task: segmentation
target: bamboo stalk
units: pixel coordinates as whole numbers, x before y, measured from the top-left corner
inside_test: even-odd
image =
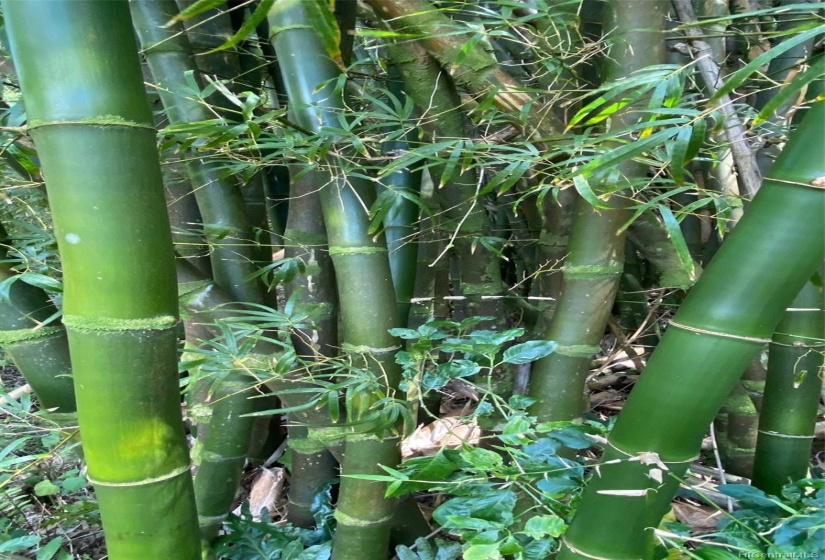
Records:
[[[150,108],[146,99],[126,1],[73,1],[25,2],[3,1],[3,14],[26,103],[29,130],[37,148],[47,185],[64,272],[64,322],[68,332],[84,453],[100,506],[109,557],[115,560],[143,560],[150,558],[193,560],[201,557],[187,447],[180,412],[177,366],[177,304],[173,253]]]
[[[61,321],[57,318],[57,309],[44,291],[18,279],[10,286],[8,298],[0,298],[0,344],[23,376],[36,396],[41,408],[45,410],[54,409],[62,414],[76,412],[75,397],[67,336]],[[0,262],[0,281],[6,281],[18,275],[6,264]]]
[[[768,372],[760,418],[754,463],[753,485],[771,494],[781,495],[782,486],[805,476],[808,469],[818,407],[822,386],[823,358],[825,347],[825,301],[823,295],[822,276],[818,275],[815,281],[808,282],[792,303],[775,332],[769,349]]]
[[[623,227],[631,215],[627,202],[620,193],[609,197],[610,210],[596,209],[582,197],[577,198],[574,220],[569,240],[569,252],[564,265],[561,291],[550,325],[543,337],[559,344],[553,354],[539,360],[533,365],[529,394],[535,401],[528,410],[541,421],[569,420],[579,417],[582,411],[583,393],[592,355],[596,353],[614,302],[624,264],[625,231]],[[618,79],[646,66],[659,63],[664,57],[663,33],[667,9],[664,3],[647,0],[626,0],[605,5],[605,29],[612,29],[609,57],[605,70],[605,80]],[[622,183],[628,186],[646,174],[647,166],[633,161],[626,161],[618,165]],[[617,112],[613,119],[619,127],[630,125],[638,119],[632,106]]]
[[[602,461],[588,485],[578,511],[564,539],[560,560],[591,558],[647,558],[651,555],[652,535],[677,487],[670,473],[680,477],[698,452],[705,430],[745,368],[773,332],[789,303],[825,259],[825,190],[822,186],[825,168],[820,151],[825,139],[825,102],[813,105],[776,163],[743,219],[727,238],[679,310],[618,418]]]
[[[333,159],[328,183],[319,194],[339,291],[342,342],[354,351],[354,357],[373,372],[384,396],[392,395],[400,378],[400,370],[393,357],[400,343],[387,332],[398,324],[394,293],[385,241],[369,234],[369,221],[365,209],[370,207],[375,197],[367,183],[353,177],[345,177]],[[343,474],[336,516],[338,522],[332,556],[334,560],[380,558],[387,554],[390,524],[396,501],[384,498],[386,484],[349,478],[349,474],[375,474],[382,472],[378,465],[394,466],[400,460],[397,435],[389,434],[380,438],[377,434],[369,432],[347,436]],[[268,17],[274,46],[280,60],[292,112],[300,126],[317,133],[323,125],[335,126],[344,103],[332,88],[341,71],[332,61],[313,25],[312,5],[295,0],[281,0],[273,5]],[[364,416],[381,395],[363,395],[352,402],[354,421]]]

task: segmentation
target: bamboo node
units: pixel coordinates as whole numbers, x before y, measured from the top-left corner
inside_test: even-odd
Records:
[[[676,328],[698,334],[706,334],[708,335],[761,344],[767,344],[771,342],[771,339],[757,337],[753,337],[704,329],[690,326],[679,323],[674,320],[670,320],[669,325]]]
[[[803,435],[783,434],[778,432],[772,431],[758,430],[758,433],[767,435],[773,437],[785,439],[794,439],[811,440],[815,438],[815,434],[807,435]]]
[[[572,552],[578,555],[596,560],[611,560],[610,558],[604,557],[599,556],[590,554],[583,551],[574,546],[567,541],[563,535],[561,538],[561,544],[566,548]]]
[[[132,487],[143,486],[165,481],[175,478],[184,474],[188,474],[192,465],[187,464],[181,467],[179,467],[163,475],[135,481],[123,482],[112,482],[96,480],[89,475],[87,477],[90,482],[96,486],[115,487]]]
[[[98,332],[102,331],[115,332],[159,330],[166,330],[174,328],[179,321],[176,317],[169,315],[164,315],[153,317],[128,319],[107,317],[91,317],[76,315],[63,315],[63,321],[67,328],[82,332]]]
[[[387,253],[387,249],[385,247],[369,246],[353,247],[331,246],[329,248],[329,254],[332,256],[343,256],[365,254]]]
[[[821,176],[811,180],[809,183],[798,181],[785,180],[776,178],[765,178],[768,180],[775,182],[784,184],[800,186],[810,188],[821,189],[825,189],[825,176]]]
[[[558,345],[555,350],[555,353],[570,357],[589,357],[599,352],[600,348],[599,346],[583,345]]]
[[[42,326],[44,327],[0,331],[0,345],[5,346],[11,346],[17,344],[31,343],[58,336],[60,336],[64,331],[62,327],[54,326]]]
[[[562,268],[563,273],[565,277],[580,278],[599,278],[616,276],[622,273],[624,267],[623,263],[613,263],[605,265],[567,265]]]
[[[337,508],[334,514],[335,519],[339,522],[350,526],[369,527],[389,523],[393,517],[393,514],[378,519],[370,520],[366,520],[350,516],[342,512],[340,508]]]

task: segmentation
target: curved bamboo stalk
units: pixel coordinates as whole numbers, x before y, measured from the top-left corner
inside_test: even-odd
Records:
[[[40,157],[47,186],[64,273],[64,322],[68,332],[85,460],[98,497],[109,557],[115,560],[143,560],[151,558],[194,560],[201,558],[188,454],[180,411],[177,366],[177,304],[174,259],[150,108],[146,100],[127,2],[75,1],[24,2],[4,1],[3,13],[26,104],[29,128]]]
[[[675,490],[675,477],[680,477],[697,454],[705,430],[745,368],[773,332],[789,303],[825,259],[825,190],[823,186],[825,167],[820,151],[825,139],[825,103],[816,103],[792,137],[742,220],[727,238],[679,310],[619,416],[600,467],[595,471],[566,536],[559,560],[594,558],[648,558],[651,552],[653,527],[657,526]]]
[[[805,476],[808,468],[818,406],[822,385],[825,349],[825,300],[821,274],[814,281],[808,282],[792,303],[775,332],[769,349],[768,372],[759,423],[753,477],[753,485],[773,495],[781,495],[782,486]]]
[[[341,314],[341,341],[354,351],[354,356],[373,372],[385,395],[392,396],[400,377],[400,370],[393,357],[400,344],[388,331],[398,325],[395,297],[384,239],[369,235],[369,221],[365,209],[370,207],[375,196],[367,182],[343,175],[344,171],[331,160],[327,184],[320,192],[321,204],[338,285]],[[387,553],[390,524],[396,501],[384,498],[386,484],[346,477],[350,474],[378,474],[380,464],[392,466],[400,461],[397,437],[392,433],[380,438],[374,432],[350,435],[346,442],[342,481],[336,516],[338,523],[334,542],[333,560],[342,560],[383,557]],[[272,34],[271,39],[280,60],[292,112],[299,124],[307,130],[318,131],[324,125],[335,126],[343,104],[333,85],[341,72],[330,58],[315,30],[309,4],[296,0],[278,0],[271,10],[268,17]],[[353,403],[353,421],[364,415],[380,395],[364,395]]]
[[[528,410],[542,421],[569,420],[579,417],[582,411],[583,394],[591,357],[598,349],[617,292],[624,263],[625,235],[623,227],[630,217],[630,211],[621,195],[612,195],[609,202],[614,207],[608,210],[598,210],[580,196],[576,202],[574,220],[569,240],[569,253],[564,265],[561,292],[549,327],[543,337],[559,344],[554,353],[537,361],[533,366],[529,394],[535,401]],[[664,57],[663,33],[667,8],[665,1],[626,0],[607,3],[605,7],[605,29],[611,29],[609,58],[605,68],[606,80],[617,79],[649,65],[658,64]],[[625,161],[618,166],[624,183],[630,184],[645,176],[647,167],[635,161]],[[629,125],[639,119],[631,107],[617,112],[613,119],[620,127]]]
[[[10,286],[8,298],[0,298],[0,345],[12,360],[38,399],[41,408],[45,410],[54,409],[60,413],[71,413],[76,411],[75,398],[67,337],[64,327],[57,317],[58,311],[45,291],[18,279]],[[18,275],[5,264],[0,262],[0,281],[7,281]]]
[[[197,466],[195,489],[202,529],[206,539],[212,539],[233,502],[251,436],[252,420],[244,415],[254,411],[255,402],[249,399],[249,378],[241,371],[232,371],[208,391],[212,429],[199,431],[199,453],[195,455]],[[232,298],[239,302],[264,303],[260,284],[250,278],[257,269],[257,258],[241,190],[224,176],[216,163],[194,158],[188,165],[193,184],[197,185],[195,193],[212,251],[211,257],[212,273],[217,284]],[[181,23],[165,28],[166,23],[177,13],[177,7],[172,0],[139,0],[130,2],[135,28],[169,120],[174,124],[203,120],[213,117],[201,101],[187,94],[187,74],[197,71],[191,48]],[[229,54],[221,53],[213,63],[224,69]]]

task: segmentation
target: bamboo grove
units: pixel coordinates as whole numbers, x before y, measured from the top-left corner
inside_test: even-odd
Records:
[[[356,559],[425,558],[434,528],[464,539],[457,550],[441,540],[439,558],[473,558],[648,559],[661,553],[660,525],[712,426],[724,468],[771,494],[808,475],[825,356],[825,120],[822,4],[779,0],[744,9],[743,4],[682,0],[520,0],[516,1],[326,0],[1,0],[4,32],[3,175],[8,194],[0,280],[0,344],[31,386],[45,415],[68,432],[78,424],[83,459],[100,508],[109,559],[192,559],[217,556],[240,495],[242,473],[280,459],[289,471],[286,520],[312,537],[292,558]],[[535,434],[607,424],[586,396],[597,355],[622,351],[640,375],[605,438],[565,439],[544,456]],[[402,443],[418,426],[438,419],[441,401],[462,390],[473,396],[453,427],[472,422],[481,437],[427,458],[402,459]],[[501,519],[456,506],[423,516],[414,492],[449,489],[469,457],[486,457],[491,469],[479,494],[456,493],[456,501],[498,499]],[[558,465],[571,469],[590,466],[584,489],[574,498],[549,488]],[[39,269],[25,234],[35,220],[58,249]],[[318,504],[325,491],[334,503],[334,523],[320,522]],[[476,515],[476,533],[459,523]]]

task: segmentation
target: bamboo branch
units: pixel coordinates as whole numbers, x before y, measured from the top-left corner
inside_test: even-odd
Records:
[[[733,102],[729,95],[722,95],[716,105],[723,117],[724,129],[745,195],[752,199],[762,184],[762,177],[754,153],[747,140],[745,127],[734,109]],[[695,26],[698,22],[689,0],[671,0],[681,22],[688,26],[682,28],[691,46],[691,53],[704,82],[709,96],[713,97],[723,84],[721,68],[714,60],[711,46],[706,42],[703,31]]]

